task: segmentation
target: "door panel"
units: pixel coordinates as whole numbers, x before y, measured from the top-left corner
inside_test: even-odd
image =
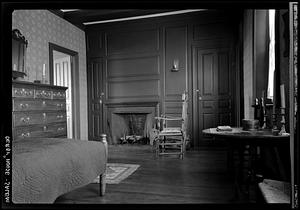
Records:
[[[102,59],[96,58],[98,59],[91,59],[88,63],[88,69],[87,73],[88,83],[88,103],[89,107],[88,112],[89,132],[88,130],[90,140],[100,140],[100,136],[104,129],[103,126],[103,102],[104,98],[103,83],[103,64]]]
[[[230,58],[230,52],[228,48],[203,49],[195,46],[193,49],[193,69],[194,83],[193,87],[195,91],[193,93],[195,118],[194,121],[194,146],[198,147],[207,140],[209,140],[202,135],[202,130],[207,128],[216,127],[219,125],[233,125],[232,118],[232,88],[235,82],[231,79]]]

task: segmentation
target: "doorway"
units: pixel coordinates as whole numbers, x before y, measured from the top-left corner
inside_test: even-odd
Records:
[[[79,138],[79,126],[78,121],[79,117],[78,104],[80,104],[75,102],[78,101],[78,89],[77,91],[78,85],[78,70],[78,53],[54,44],[49,42],[49,57],[50,83],[51,85],[67,87],[66,94],[67,133],[67,138]]]
[[[91,58],[88,62],[87,80],[88,88],[88,128],[89,126],[88,132],[88,136],[90,140],[97,140],[101,139],[100,135],[104,132],[104,105],[105,101],[104,90],[105,85],[104,84],[104,64],[102,58]]]
[[[66,91],[66,104],[67,124],[67,137],[69,138],[73,138],[73,134],[72,115],[72,99],[71,94],[72,89],[71,82],[72,84],[71,75],[71,56],[67,54],[59,52],[60,51],[53,50],[53,85],[68,87]]]
[[[194,46],[192,50],[192,57],[193,61],[192,65],[193,71],[193,111],[196,117],[193,119],[194,129],[194,141],[193,143],[195,147],[199,147],[202,145],[210,144],[209,137],[203,136],[202,131],[204,129],[216,127],[220,125],[226,125],[233,126],[235,123],[234,103],[235,73],[231,64],[232,60],[232,56],[229,48],[223,47],[213,47],[209,49],[205,49],[201,47]]]

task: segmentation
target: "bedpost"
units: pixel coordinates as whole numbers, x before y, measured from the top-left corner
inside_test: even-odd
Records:
[[[106,168],[105,171],[105,172],[101,174],[100,175],[99,184],[100,192],[100,196],[103,196],[105,194],[106,184],[105,178],[106,172]],[[108,146],[106,136],[106,134],[101,134],[100,137],[101,137],[100,141],[104,144],[105,148],[106,157],[105,166],[106,167],[107,162],[108,158]]]

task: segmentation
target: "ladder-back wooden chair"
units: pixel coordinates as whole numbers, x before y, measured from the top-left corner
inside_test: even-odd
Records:
[[[182,116],[180,117],[168,117],[163,115],[160,117],[154,117],[157,121],[158,134],[155,142],[156,144],[156,154],[157,156],[164,155],[179,155],[180,158],[183,159],[185,151],[185,143],[187,136],[187,120],[188,122],[187,108],[188,102],[187,104],[188,96],[186,92],[182,94]],[[180,121],[181,123],[181,127],[169,127],[167,123],[172,121]]]

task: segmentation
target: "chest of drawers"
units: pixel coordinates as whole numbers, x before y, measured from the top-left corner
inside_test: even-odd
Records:
[[[12,131],[14,139],[22,139],[30,137],[67,137],[67,127],[66,104],[66,87],[48,85],[44,84],[38,84],[26,82],[14,81],[12,84]]]

